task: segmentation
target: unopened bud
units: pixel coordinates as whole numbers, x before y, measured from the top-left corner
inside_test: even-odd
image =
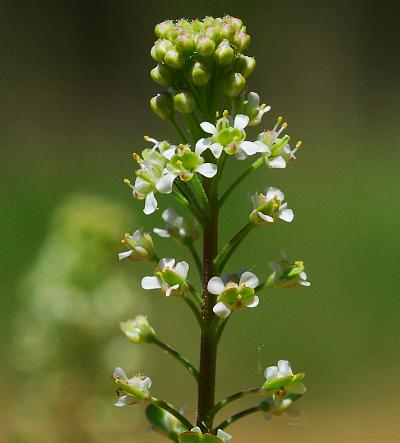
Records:
[[[214,53],[214,57],[217,64],[222,65],[226,65],[230,64],[232,60],[234,55],[234,51],[233,49],[227,40],[225,40],[221,42],[217,48]]]
[[[214,24],[215,25],[210,25],[206,27],[204,31],[206,35],[217,43],[221,40],[220,35],[220,25]]]
[[[195,108],[196,104],[194,98],[192,94],[186,91],[182,91],[174,96],[174,107],[176,111],[181,113],[183,114],[192,113]]]
[[[240,54],[235,60],[235,62],[234,67],[236,71],[240,73],[246,78],[251,75],[254,70],[256,66],[256,61],[253,57],[247,56]]]
[[[234,73],[230,72],[227,76],[224,83],[224,93],[229,97],[235,97],[242,91],[246,84],[246,81],[242,74],[238,73]]]
[[[174,25],[172,21],[171,20],[167,20],[160,23],[155,26],[155,33],[158,38],[168,38],[170,32],[174,29]]]
[[[177,69],[181,69],[184,64],[184,59],[181,53],[175,47],[171,47],[166,53],[164,58],[164,62],[169,66],[172,68]]]
[[[163,57],[160,57],[157,53],[157,49],[156,45],[153,45],[151,49],[150,54],[154,61],[159,62],[159,63],[163,61]]]
[[[224,23],[221,28],[220,33],[221,38],[224,39],[231,41],[236,32],[237,31],[235,27],[228,23]]]
[[[175,44],[178,50],[184,52],[189,52],[193,50],[194,42],[190,35],[185,32],[180,33],[175,40]]]
[[[172,79],[173,75],[170,68],[164,64],[160,64],[151,70],[150,74],[152,79],[158,84],[164,87],[169,87],[171,84]]]
[[[165,92],[155,95],[150,101],[151,108],[156,115],[165,120],[168,120],[173,114],[173,100],[169,93]]]
[[[164,40],[158,40],[155,42],[156,54],[157,56],[160,60],[161,61],[163,60],[167,52],[170,48],[173,48],[173,44],[168,40]]]
[[[241,31],[236,32],[236,33],[233,38],[233,43],[237,48],[239,52],[243,52],[246,48],[247,49],[250,43],[250,35],[245,32],[240,30]]]
[[[229,16],[227,17],[225,17],[225,22],[230,24],[231,25],[236,29],[234,30],[239,30],[242,28],[243,24],[242,20],[241,19]]]
[[[190,75],[193,83],[197,86],[202,86],[208,83],[211,77],[211,73],[210,72],[204,63],[200,62],[195,62],[193,66],[190,71]]]
[[[205,35],[200,35],[197,40],[196,43],[196,50],[199,54],[204,56],[207,57],[212,55],[214,51],[216,44],[215,46],[215,41],[210,38],[209,36]]]

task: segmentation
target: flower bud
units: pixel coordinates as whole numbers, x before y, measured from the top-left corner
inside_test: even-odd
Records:
[[[224,23],[221,28],[220,33],[220,37],[227,40],[232,41],[233,38],[237,30],[236,31],[235,27],[228,23]]]
[[[183,33],[179,34],[175,40],[175,45],[179,51],[186,52],[190,52],[192,51],[194,46],[194,42],[191,36],[186,32],[181,32]]]
[[[230,64],[233,58],[234,54],[234,50],[231,46],[227,40],[223,40],[219,45],[215,51],[214,54],[214,58],[217,64],[222,65],[226,65]]]
[[[234,97],[236,96],[242,91],[246,84],[246,81],[242,74],[238,73],[231,73],[233,72],[229,73],[225,79],[224,86],[224,93],[229,97]]]
[[[255,58],[248,56],[246,56],[241,54],[235,59],[234,68],[235,70],[240,73],[246,78],[250,76],[253,72],[256,66],[256,62]]]
[[[221,40],[220,35],[220,25],[216,24],[212,25],[210,25],[206,27],[204,31],[207,36],[215,42],[217,43]]]
[[[158,60],[156,61],[162,61],[164,58],[166,54],[169,49],[174,47],[172,43],[168,40],[164,39],[165,40],[157,40],[155,43],[155,49]]]
[[[227,17],[225,17],[225,22],[228,23],[235,28],[236,31],[241,29],[243,25],[243,23],[241,19],[229,16]]]
[[[299,285],[304,286],[310,286],[310,282],[307,281],[307,276],[304,270],[304,265],[303,261],[299,261],[289,262],[285,253],[281,251],[282,258],[280,262],[270,262],[269,265],[273,272],[267,279],[267,285],[271,287],[277,287],[286,289],[290,289],[298,287]]]
[[[120,327],[121,329],[130,341],[136,344],[140,344],[151,343],[155,335],[155,331],[150,325],[146,317],[142,315],[138,315],[135,319],[131,319],[124,322],[120,322]]]
[[[215,47],[215,41],[210,38],[209,36],[205,35],[200,35],[197,40],[196,43],[196,51],[201,55],[207,57],[212,55],[214,51]]]
[[[183,55],[179,52],[177,48],[173,47],[171,47],[166,53],[164,58],[164,62],[169,66],[172,68],[177,69],[181,69],[184,64],[184,60]]]
[[[250,43],[250,35],[245,32],[240,30],[241,31],[237,31],[233,38],[233,43],[237,48],[239,52],[243,52],[246,48],[247,49]]]
[[[140,376],[140,375],[129,378],[121,368],[117,367],[114,371],[113,378],[119,389],[118,394],[119,398],[115,405],[119,407],[133,404],[149,402],[151,398],[150,389],[152,383],[149,377]]]
[[[155,45],[153,45],[151,49],[150,54],[154,61],[158,62],[159,63],[163,61],[163,57],[160,57],[157,53],[157,46]]]
[[[137,230],[131,235],[126,233],[122,242],[125,243],[129,250],[125,252],[119,253],[119,260],[123,259],[128,258],[134,261],[158,261],[157,253],[156,252],[151,235],[147,233],[145,233],[143,228]]]
[[[192,94],[186,91],[182,91],[174,96],[174,107],[176,111],[183,114],[187,114],[192,112],[195,108],[196,104],[194,98]]]
[[[150,75],[154,82],[164,87],[168,87],[170,86],[172,81],[173,75],[170,68],[164,64],[160,64],[151,70]]]
[[[160,23],[155,26],[155,33],[158,38],[164,39],[168,38],[169,34],[173,31],[174,27],[174,25],[172,21],[171,20],[167,20]]]
[[[193,83],[197,86],[202,86],[207,84],[211,78],[211,74],[210,72],[204,63],[200,62],[195,62],[190,71],[190,76]]]
[[[150,101],[150,106],[154,113],[162,119],[167,120],[171,118],[173,114],[173,100],[169,93],[163,92],[153,97]]]

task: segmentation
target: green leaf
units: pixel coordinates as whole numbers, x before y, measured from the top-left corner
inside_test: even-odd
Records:
[[[183,432],[179,437],[179,443],[221,443],[222,441],[214,435],[210,434],[203,434],[192,432]]]
[[[178,436],[186,430],[185,426],[176,419],[173,415],[156,405],[151,404],[146,407],[145,413],[147,418],[151,424],[154,430],[165,436],[178,443]]]

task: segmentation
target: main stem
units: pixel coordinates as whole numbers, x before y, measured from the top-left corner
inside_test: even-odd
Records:
[[[214,405],[215,393],[216,359],[217,357],[217,344],[218,340],[214,331],[211,327],[212,321],[214,316],[213,309],[215,302],[215,296],[209,293],[207,289],[208,280],[215,275],[214,260],[218,250],[218,198],[216,190],[214,191],[210,180],[205,180],[204,186],[210,204],[211,210],[203,231],[203,285],[202,290],[203,302],[201,314],[206,326],[201,333],[200,360],[198,388],[197,425],[204,431],[210,431],[212,428],[212,418],[208,418],[209,412]]]

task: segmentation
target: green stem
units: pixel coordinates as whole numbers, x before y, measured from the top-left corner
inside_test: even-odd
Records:
[[[203,272],[202,267],[202,263],[198,254],[193,244],[193,242],[191,242],[187,244],[187,245],[190,251],[199,273],[200,279],[202,278],[202,274]]]
[[[185,426],[187,430],[189,430],[193,428],[193,426],[191,422],[173,407],[165,401],[156,399],[157,398],[151,398],[151,403],[163,409],[168,412],[172,415],[180,422]]]
[[[172,193],[173,197],[183,206],[191,212],[202,226],[204,226],[204,221],[202,216],[197,210],[195,206],[188,201],[184,196],[177,192],[173,190]]]
[[[180,362],[191,374],[196,380],[197,382],[198,378],[198,372],[196,368],[190,363],[188,359],[180,354],[174,349],[165,343],[154,337],[152,341],[152,343],[156,345],[168,353]]]
[[[240,391],[218,402],[210,411],[209,415],[213,417],[224,407],[229,404],[236,400],[240,399],[246,396],[255,394],[259,394],[262,392],[261,388],[257,387],[258,388],[251,388]]]
[[[231,194],[242,181],[249,175],[263,164],[265,160],[263,155],[261,155],[261,157],[251,164],[249,168],[244,171],[233,183],[233,184],[229,186],[219,201],[219,207],[221,208]]]
[[[194,287],[195,286],[191,285],[188,281],[189,287],[189,289],[192,294],[201,308],[202,305],[202,300],[201,296],[198,292]]]
[[[261,410],[260,406],[255,406],[242,411],[236,414],[229,417],[217,426],[215,427],[214,432],[218,431],[216,430],[218,429],[222,429],[222,430],[229,426],[238,420],[246,416],[259,411]]]
[[[176,179],[174,183],[179,190],[181,194],[185,197],[187,201],[194,205],[196,209],[198,214],[202,217],[202,213],[203,213],[199,203],[188,182],[184,182],[179,179]]]
[[[194,147],[197,141],[201,138],[203,133],[198,121],[197,120],[193,112],[189,114],[185,114],[185,118],[187,122],[192,138],[192,143],[193,147]]]
[[[233,253],[240,244],[256,225],[252,222],[248,222],[227,244],[223,247],[221,251],[215,259],[214,262],[218,274],[221,273],[225,265]]]
[[[203,210],[205,211],[207,216],[208,216],[211,209],[210,206],[209,200],[201,183],[196,173],[194,173],[192,180],[193,185],[197,193],[198,194],[203,206]]]
[[[199,325],[202,331],[206,330],[205,329],[205,324],[203,319],[198,308],[194,303],[192,299],[191,299],[185,295],[183,295],[183,299],[194,314]]]
[[[177,132],[178,134],[181,138],[184,144],[187,144],[188,142],[186,137],[181,129],[177,123],[174,117],[171,117],[169,121],[170,121],[172,125]]]

